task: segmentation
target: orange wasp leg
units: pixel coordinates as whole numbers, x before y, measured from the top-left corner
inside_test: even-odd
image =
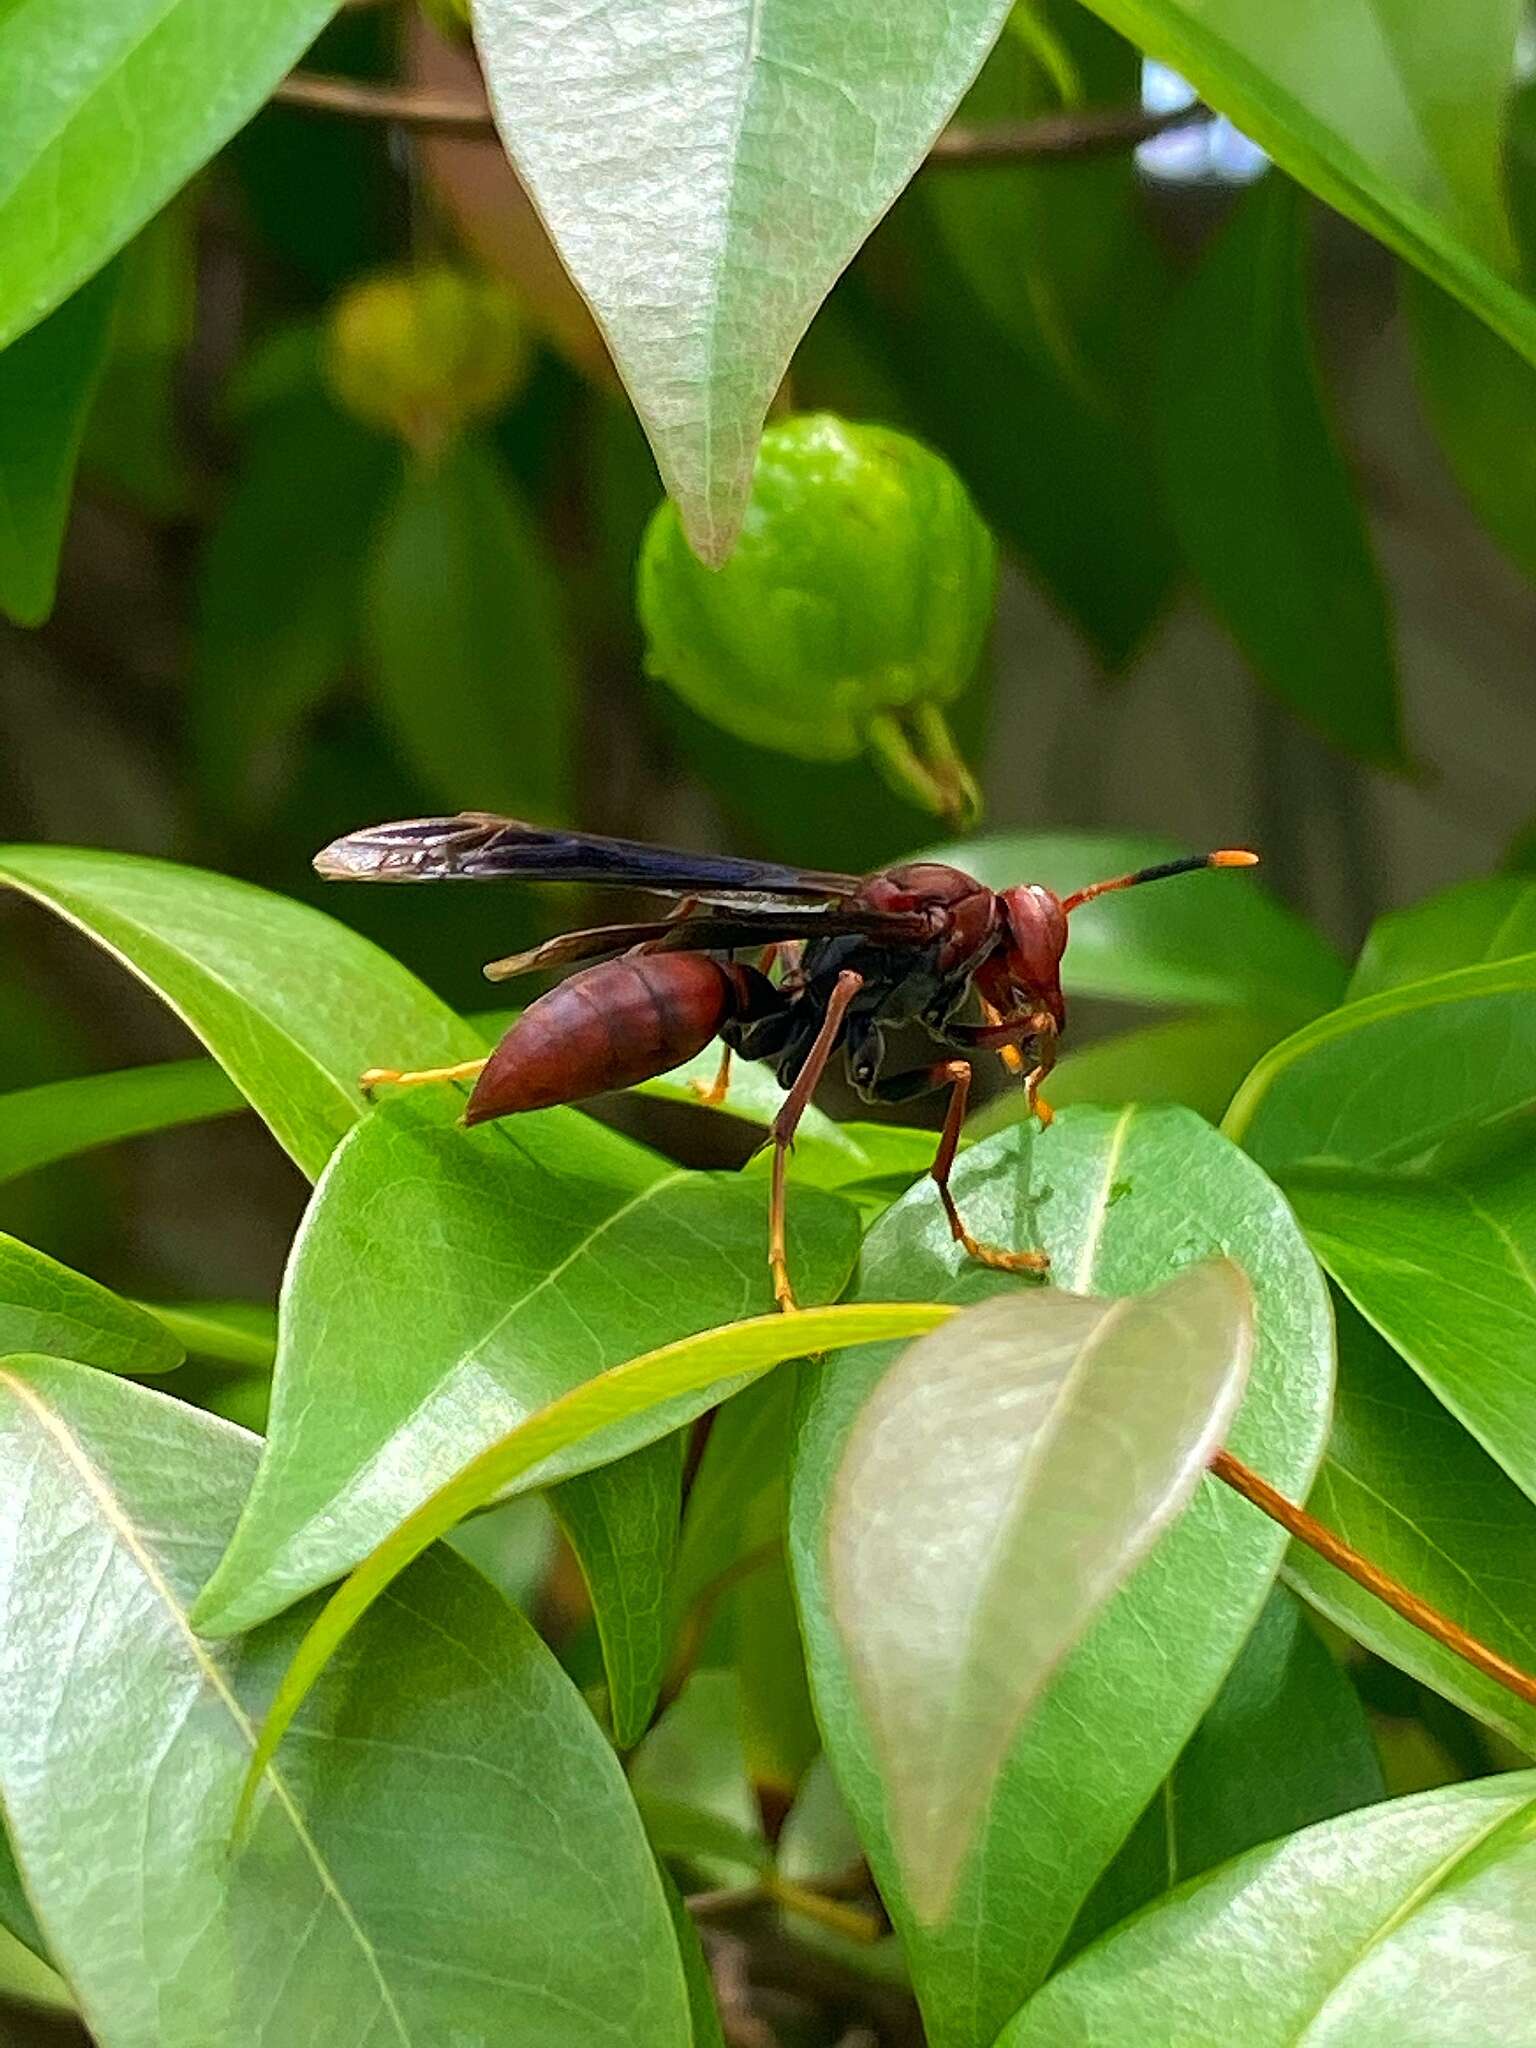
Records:
[[[973,1075],[972,1065],[964,1060],[951,1060],[931,1070],[934,1085],[950,1084],[951,1093],[939,1146],[930,1170],[953,1236],[971,1258],[990,1268],[1012,1272],[1044,1272],[1050,1267],[1049,1255],[1043,1251],[1002,1249],[976,1239],[965,1226],[957,1208],[949,1184],[963,1126]]]
[[[487,1062],[487,1056],[453,1065],[423,1070],[399,1070],[387,1068],[370,1068],[360,1076],[358,1084],[363,1094],[371,1099],[375,1089],[381,1085],[412,1086],[436,1082],[452,1082],[477,1079]]]
[[[770,1237],[769,1258],[775,1301],[781,1310],[790,1311],[797,1307],[788,1272],[785,1233],[786,1162],[794,1134],[835,1049],[847,1010],[864,985],[864,977],[851,969],[840,973],[822,1022],[798,1076],[773,1124],[771,1138],[774,1148],[770,1196]]]

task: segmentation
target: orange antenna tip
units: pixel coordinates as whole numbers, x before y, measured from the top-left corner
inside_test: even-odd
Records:
[[[1244,849],[1223,849],[1211,853],[1207,858],[1206,864],[1211,867],[1245,867],[1259,864],[1260,857],[1257,853]]]

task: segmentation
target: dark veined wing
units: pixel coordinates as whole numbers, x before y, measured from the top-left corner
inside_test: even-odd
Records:
[[[854,934],[898,944],[920,941],[932,935],[928,920],[920,913],[891,913],[832,906],[820,911],[811,906],[787,910],[742,908],[736,911],[600,927],[561,935],[522,953],[489,963],[483,971],[488,979],[498,982],[526,973],[590,961],[643,945],[649,950],[728,951],[811,937]]]
[[[489,814],[467,812],[458,815],[387,823],[342,837],[315,856],[314,867],[325,879],[407,882],[453,879],[510,879],[608,883],[691,897],[705,902],[808,905],[848,897],[859,887],[859,878],[734,857],[661,848],[641,842],[541,827]]]

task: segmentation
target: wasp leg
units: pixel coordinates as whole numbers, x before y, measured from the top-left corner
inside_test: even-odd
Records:
[[[1012,1044],[1003,1044],[997,1048],[999,1058],[1004,1067],[1013,1075],[1019,1076],[1024,1073],[1023,1057],[1018,1047]],[[983,995],[980,999],[984,1016],[988,1025],[997,1026],[1004,1022],[1004,1013]]]
[[[973,1260],[997,1270],[1016,1272],[1043,1272],[1050,1267],[1049,1255],[1042,1251],[1003,1249],[976,1239],[966,1228],[956,1206],[949,1183],[963,1125],[974,1071],[968,1062],[957,1060],[943,1063],[935,1072],[935,1081],[950,1083],[951,1093],[940,1143],[930,1170],[954,1238]]]
[[[1043,1129],[1054,1120],[1054,1112],[1040,1094],[1041,1085],[1052,1069],[1056,1060],[1058,1035],[1053,1020],[1049,1029],[1041,1029],[1036,1032],[1037,1063],[1025,1077],[1026,1107],[1038,1120]]]
[[[902,1102],[948,1085],[951,1092],[940,1141],[929,1172],[937,1190],[954,1239],[973,1260],[994,1269],[1013,1272],[1043,1272],[1049,1269],[1050,1258],[1044,1251],[1003,1249],[973,1237],[960,1215],[949,1184],[963,1126],[973,1075],[972,1065],[966,1060],[952,1060],[879,1082],[871,1092],[882,1101]]]
[[[722,1056],[715,1075],[709,1082],[698,1078],[691,1079],[689,1086],[702,1106],[719,1107],[725,1100],[729,1090],[733,1050],[727,1042],[722,1048]],[[766,978],[777,960],[793,952],[798,959],[799,944],[787,941],[770,943],[763,948],[757,963],[757,972]]]
[[[847,969],[838,976],[822,1022],[791,1089],[772,1127],[771,1138],[774,1148],[770,1196],[770,1238],[769,1257],[775,1300],[781,1310],[794,1310],[797,1306],[788,1272],[785,1233],[786,1164],[794,1133],[835,1049],[847,1009],[864,985],[863,975]]]
[[[1058,1028],[1054,1019],[1047,1011],[1027,1012],[1010,1017],[998,1015],[990,1004],[984,1005],[989,1021],[982,1026],[953,1024],[946,1027],[946,1037],[967,1049],[996,1049],[1014,1072],[1022,1070],[1022,1060],[1016,1050],[1018,1040],[1035,1039],[1037,1063],[1025,1077],[1027,1107],[1044,1127],[1053,1121],[1053,1110],[1039,1097],[1040,1086],[1055,1064]]]
[[[697,1076],[690,1080],[689,1086],[702,1105],[710,1107],[718,1107],[725,1101],[729,1088],[733,1055],[730,1045],[724,1045],[717,1070],[713,1078],[707,1081]]]
[[[360,1075],[358,1084],[365,1097],[372,1099],[374,1090],[381,1085],[412,1086],[436,1082],[451,1082],[476,1079],[487,1063],[486,1057],[452,1065],[424,1070],[399,1070],[387,1068],[371,1068]]]

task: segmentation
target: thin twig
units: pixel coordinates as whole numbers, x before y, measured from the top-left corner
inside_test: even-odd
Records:
[[[1178,111],[1150,113],[1136,107],[1090,109],[1055,113],[1025,122],[951,126],[937,138],[927,162],[947,166],[982,166],[1077,157],[1127,149],[1170,130],[1210,118],[1209,110],[1196,104]],[[432,134],[482,138],[496,132],[485,95],[369,81],[297,70],[275,89],[275,101],[309,111],[398,124]]]
[[[1228,1452],[1221,1449],[1211,1461],[1210,1471],[1313,1551],[1415,1627],[1524,1702],[1536,1706],[1536,1678],[1522,1671],[1406,1588]]]
[[[716,1889],[686,1895],[684,1903],[695,1920],[728,1917],[768,1902],[860,1943],[872,1946],[887,1931],[877,1915],[829,1896],[812,1884],[798,1883],[769,1872],[758,1882],[745,1887]]]

